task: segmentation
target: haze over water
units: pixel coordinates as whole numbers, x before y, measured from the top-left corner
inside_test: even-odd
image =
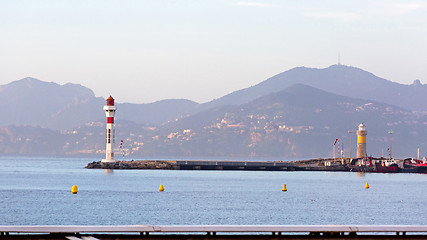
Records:
[[[427,175],[419,174],[389,174],[367,173],[363,175],[349,172],[312,172],[186,171],[158,170],[114,170],[111,174],[103,170],[85,169],[86,164],[98,159],[2,158],[0,160],[0,225],[132,225],[136,224],[165,225],[229,224],[260,225],[281,224],[285,225],[314,224],[371,224],[375,225],[390,224],[427,224],[425,202],[427,195]],[[71,194],[71,185],[77,185],[79,189],[78,195]],[[165,192],[158,192],[159,184],[164,184]],[[282,184],[287,184],[288,192],[281,192]],[[371,189],[363,188],[368,181]]]

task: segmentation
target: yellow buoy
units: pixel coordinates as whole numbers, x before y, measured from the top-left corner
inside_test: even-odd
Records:
[[[287,191],[286,184],[283,184],[282,191]]]
[[[78,187],[75,185],[73,185],[72,188],[71,192],[72,190],[72,194],[77,194],[78,190]]]
[[[160,183],[159,191],[162,192],[164,191],[164,186],[161,184]]]
[[[365,189],[369,189],[370,187],[368,183],[368,181],[365,185]]]

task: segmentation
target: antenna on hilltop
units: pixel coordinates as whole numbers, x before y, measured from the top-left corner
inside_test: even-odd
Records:
[[[336,65],[341,65],[340,58],[340,53],[338,53],[338,64]]]

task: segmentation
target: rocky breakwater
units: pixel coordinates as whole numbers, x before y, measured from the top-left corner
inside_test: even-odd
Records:
[[[177,166],[176,161],[162,160],[132,160],[130,161],[118,161],[110,163],[100,162],[102,161],[89,163],[86,167],[86,168],[91,169],[164,169],[173,170],[177,169]]]
[[[291,162],[300,170],[303,171],[349,171],[350,169],[348,166],[352,159],[348,158],[341,158],[337,159],[329,158],[316,158],[318,159],[300,160]]]
[[[315,159],[294,161],[218,161],[211,160],[207,161],[203,160],[180,160],[176,161],[172,160],[143,160],[119,161],[110,163],[96,162],[89,163],[85,168],[94,169],[152,169],[175,170],[233,170],[264,171],[349,171],[348,163],[351,160],[347,159],[325,159],[319,158]]]

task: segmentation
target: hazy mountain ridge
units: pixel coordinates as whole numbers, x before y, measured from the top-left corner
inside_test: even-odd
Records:
[[[427,111],[427,87],[418,81],[410,85],[396,83],[377,77],[373,74],[357,68],[340,65],[334,65],[323,69],[300,67],[292,69],[274,76],[254,86],[245,89],[239,90],[207,103],[201,104],[186,99],[170,99],[144,104],[120,103],[120,99],[116,99],[118,110],[117,118],[132,121],[141,124],[146,124],[158,126],[184,118],[210,109],[229,105],[234,106],[244,104],[271,93],[278,92],[292,85],[300,83],[340,95],[383,102],[402,107],[410,110]],[[70,129],[92,121],[102,121],[104,117],[102,107],[105,103],[105,99],[95,96],[92,90],[77,84],[66,84],[62,85],[45,82],[32,78],[26,78],[0,86],[0,100],[4,104],[0,111],[0,118],[1,126],[6,126],[11,124],[39,126],[62,130]]]
[[[239,106],[221,107],[206,111],[210,114],[203,113],[204,117],[210,115],[210,119],[204,119],[204,125],[200,126],[199,116],[194,115],[174,123],[175,134],[189,140],[183,142],[182,139],[168,136],[169,145],[172,140],[181,145],[182,154],[189,152],[205,155],[215,153],[209,152],[203,152],[203,149],[219,149],[220,156],[285,157],[307,157],[330,156],[331,145],[336,138],[342,138],[348,144],[347,131],[351,130],[355,133],[357,126],[362,122],[367,124],[369,131],[370,147],[377,148],[370,153],[378,155],[382,153],[378,149],[387,149],[388,136],[387,134],[390,129],[395,129],[396,153],[404,154],[405,150],[415,146],[420,146],[419,142],[423,137],[422,131],[416,130],[423,127],[427,116],[420,116],[409,111],[395,106],[362,99],[355,99],[330,93],[301,84],[296,84],[282,91],[270,94]],[[184,136],[181,132],[194,133],[194,140]],[[416,142],[402,140],[409,137]],[[165,135],[159,137],[167,139]],[[223,149],[229,149],[228,153]]]
[[[402,107],[411,110],[427,111],[427,106],[424,104],[427,100],[427,87],[419,82],[419,80],[410,85],[401,84],[378,77],[373,74],[358,68],[341,65],[333,65],[329,67],[321,69],[302,67],[297,67],[276,75],[254,86],[231,93],[213,101],[204,104],[204,108],[208,108],[221,105],[239,105],[271,93],[280,91],[294,84],[300,83],[333,93],[349,97],[367,99],[383,102]]]
[[[277,75],[252,87],[240,90],[208,103],[202,104],[183,99],[171,99],[145,104],[120,103],[116,98],[117,107],[116,120],[117,135],[116,140],[124,139],[129,156],[138,157],[160,156],[175,157],[179,156],[279,158],[332,156],[332,144],[337,137],[342,143],[349,144],[348,130],[353,130],[353,153],[355,153],[355,130],[362,121],[368,127],[368,153],[378,156],[386,155],[389,139],[388,131],[393,130],[394,152],[400,156],[405,156],[416,151],[416,147],[427,148],[427,121],[425,112],[420,111],[416,112],[376,100],[367,100],[369,97],[397,101],[402,105],[411,104],[416,108],[416,103],[426,101],[425,86],[418,81],[411,85],[394,83],[357,68],[335,65],[325,69],[296,68]],[[0,150],[1,155],[94,156],[102,156],[105,146],[105,118],[102,108],[105,104],[105,99],[95,97],[92,90],[77,84],[59,85],[55,83],[48,83],[32,78],[28,78],[0,86],[0,100],[6,107],[0,110],[0,121],[2,126],[13,125],[29,125],[18,127],[14,126],[2,127],[0,131],[0,144],[5,147]],[[344,96],[335,92],[348,93]],[[322,88],[312,87],[319,84]],[[34,127],[38,125],[46,128]],[[47,128],[62,130],[56,131]]]
[[[304,84],[295,84],[279,92],[274,92],[251,101],[251,102],[237,106],[233,106],[229,105],[215,108],[189,116],[169,125],[169,129],[172,124],[174,129],[181,129],[202,127],[200,123],[208,124],[227,114],[241,115],[245,116],[267,114],[267,115],[278,114],[282,117],[280,114],[284,114],[288,120],[291,119],[293,124],[308,123],[320,121],[310,115],[314,113],[322,117],[326,113],[324,117],[334,119],[340,119],[346,123],[351,122],[358,125],[361,120],[352,121],[351,119],[347,120],[347,114],[362,113],[369,112],[368,116],[362,116],[359,118],[367,118],[371,114],[382,113],[385,119],[392,115],[398,114],[402,117],[410,116],[412,118],[417,118],[421,116],[411,112],[411,111],[391,105],[363,99],[359,99],[342,96],[324,91]],[[298,114],[294,113],[291,114],[292,111],[298,111]],[[312,118],[306,118],[309,114]]]
[[[336,137],[346,146],[349,142],[348,130],[353,130],[353,157],[355,153],[356,138],[355,131],[359,122],[364,122],[368,129],[368,153],[378,156],[386,154],[389,142],[388,130],[393,129],[394,153],[399,156],[406,156],[416,151],[416,147],[427,147],[426,132],[427,117],[395,106],[362,99],[355,99],[326,92],[306,85],[296,84],[286,89],[254,100],[249,103],[238,106],[224,106],[215,108],[157,127],[152,127],[118,120],[116,124],[116,156],[121,159],[119,146],[120,138],[124,140],[127,158],[148,157],[202,157],[279,158],[311,158],[332,156],[332,146]],[[64,155],[75,156],[103,156],[105,145],[105,122],[94,122],[63,133],[53,131],[49,136],[57,140],[55,149]],[[16,150],[1,153],[31,155],[31,147],[35,142],[39,148],[46,148],[46,153],[58,153],[51,150],[47,140],[39,139],[37,131],[32,131],[33,136],[27,136],[29,140],[16,141],[8,145]],[[17,129],[8,128],[9,134],[4,130],[0,132],[0,145],[13,135],[21,136]],[[44,129],[39,129],[42,136],[46,134]]]
[[[58,130],[65,130],[74,128],[83,124],[95,121],[102,121],[105,117],[102,108],[105,104],[105,99],[95,96],[92,90],[81,85],[68,83],[63,85],[51,82],[44,82],[34,78],[26,78],[0,86],[0,101],[4,104],[0,111],[0,118],[1,126],[14,125],[26,125],[46,127]],[[121,118],[143,124],[160,125],[186,116],[197,108],[199,104],[189,100],[173,99],[168,99],[146,104],[117,103]]]
[[[69,128],[86,122],[93,121],[94,116],[102,117],[102,113],[93,114],[92,106],[101,104],[105,101],[101,98],[96,98],[92,90],[77,84],[69,84],[61,85],[54,83],[48,83],[32,78],[24,78],[24,79],[0,86],[0,101],[4,104],[0,111],[0,121],[3,126],[12,124],[19,125],[29,125],[46,127],[54,129],[58,129]]]
[[[166,99],[168,100],[163,100],[152,103],[146,104],[118,103],[117,105],[120,112],[120,117],[129,120],[139,123],[144,124],[155,125],[159,125],[182,118],[186,117],[192,113],[198,108],[199,104],[193,101],[184,99]]]

